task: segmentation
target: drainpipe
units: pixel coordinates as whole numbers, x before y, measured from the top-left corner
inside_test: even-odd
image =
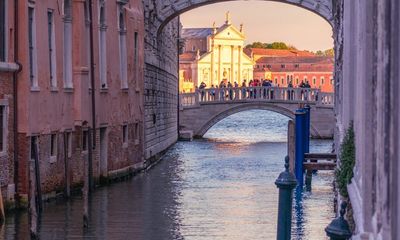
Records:
[[[14,175],[15,197],[16,203],[18,209],[20,202],[18,191],[19,179],[19,166],[18,157],[19,153],[18,142],[18,87],[17,85],[18,75],[22,70],[22,65],[19,61],[18,57],[19,47],[19,35],[18,30],[19,32],[18,9],[18,4],[19,0],[15,0],[14,3],[14,61],[18,66],[18,70],[13,73],[13,102],[14,106],[13,117],[13,134],[14,134],[13,138],[14,144],[13,143],[14,151]]]
[[[89,145],[89,148],[93,148],[91,152],[90,150],[89,163],[89,190],[93,190],[93,183],[92,179],[93,171],[92,167],[93,155],[93,151],[96,147],[96,108],[95,87],[94,66],[95,62],[94,61],[94,50],[93,43],[94,45],[93,36],[93,11],[92,0],[89,0],[89,6],[90,30],[90,65],[91,63],[90,69],[91,77],[90,82],[91,80],[92,94],[91,98],[92,112],[92,124],[93,134],[92,145]],[[89,133],[89,137],[91,137],[90,135]]]

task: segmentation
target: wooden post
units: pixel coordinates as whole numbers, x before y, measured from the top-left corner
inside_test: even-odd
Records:
[[[5,221],[5,214],[3,200],[1,188],[1,185],[0,188],[0,227]]]
[[[89,159],[91,156],[92,152],[91,137],[91,132],[89,128],[88,133],[88,147],[89,151],[87,156],[84,161],[84,178],[83,197],[83,227],[88,229],[89,225],[89,212],[88,208],[89,194],[90,183],[89,176]]]
[[[306,170],[306,181],[305,179],[306,187],[306,191],[311,192],[312,190],[312,170]]]
[[[287,154],[289,157],[289,171],[294,174],[295,164],[295,125],[293,120],[289,120],[288,123],[288,154]]]
[[[69,141],[68,137],[68,133],[66,131],[64,134],[64,158],[65,176],[65,195],[68,199],[70,196],[70,185],[69,168],[68,151],[68,141]]]
[[[31,144],[33,144],[32,150],[33,150],[34,162],[34,166],[35,186],[35,190],[37,201],[36,200],[37,209],[40,213],[42,210],[42,197],[41,188],[40,171],[39,160],[38,141],[37,143],[38,139],[39,138],[35,137]]]
[[[36,194],[37,190],[36,191],[35,165],[35,161],[31,159],[30,164],[30,175],[29,173],[30,179],[30,198],[29,202],[30,230],[30,234],[32,239],[37,239],[38,236],[37,231],[37,221],[38,215],[36,198]]]

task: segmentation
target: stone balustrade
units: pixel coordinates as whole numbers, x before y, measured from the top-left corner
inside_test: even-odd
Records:
[[[195,106],[200,104],[224,102],[228,103],[233,102],[264,101],[267,102],[280,102],[303,103],[309,103],[318,105],[333,106],[334,104],[334,93],[321,92],[319,89],[307,88],[269,87],[239,87],[235,88],[218,88],[198,89],[192,93],[180,93],[180,106],[185,107]]]

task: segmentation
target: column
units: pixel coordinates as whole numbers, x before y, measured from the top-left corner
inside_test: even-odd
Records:
[[[218,85],[222,80],[222,70],[221,72],[222,68],[221,70],[222,66],[222,47],[220,44],[218,47],[219,55],[218,70]]]
[[[210,76],[210,80],[211,84],[212,84],[216,85],[214,75],[214,49],[215,51],[214,44],[214,40],[212,37],[211,50],[211,65],[210,72],[211,70]]]
[[[241,60],[242,56],[242,52],[241,48],[242,50],[241,46],[238,46],[238,55],[239,53],[238,60],[239,58],[238,63],[238,80],[239,82],[237,83],[241,84],[242,82],[241,76],[242,72],[241,73],[242,69],[242,58]]]
[[[232,84],[235,82],[234,75],[234,47],[232,44],[231,49],[231,71],[230,76],[231,74],[230,80]]]

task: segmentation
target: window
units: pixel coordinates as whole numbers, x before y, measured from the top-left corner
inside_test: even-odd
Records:
[[[138,41],[138,32],[135,32],[134,35],[134,70],[135,82],[137,90],[139,90],[138,73]]]
[[[57,134],[51,134],[51,141],[50,146],[51,144],[50,149],[50,155],[53,157],[57,156]]]
[[[282,64],[281,67],[282,68],[284,69],[285,68],[285,64]]]
[[[278,78],[276,76],[274,80],[275,82],[276,85],[278,82]]]
[[[271,68],[271,64],[270,66],[268,63],[267,68]]]
[[[64,25],[64,54],[63,52],[64,58],[64,88],[69,89],[73,88],[72,73],[72,11],[71,0],[64,0],[64,19],[63,17]]]
[[[291,76],[287,75],[287,83],[288,85],[290,81],[290,77]]]
[[[283,86],[284,82],[284,77],[281,77],[281,83]]]
[[[299,78],[297,76],[296,78],[295,82],[296,80],[296,85],[300,84],[299,83]]]
[[[49,58],[49,64],[50,72],[49,70],[50,78],[50,85],[53,89],[57,87],[56,66],[56,59],[55,36],[54,29],[55,31],[54,24],[54,10],[48,10],[47,15],[48,13],[48,38]]]
[[[331,81],[331,85],[334,85],[334,79],[332,77]]]
[[[127,63],[127,56],[126,39],[126,35],[125,18],[122,6],[119,10],[119,34],[120,50],[119,48],[120,54],[120,71],[121,87],[122,89],[126,89],[128,88],[128,84]]]
[[[324,77],[321,77],[320,81],[322,86],[323,84],[324,86]]]
[[[7,128],[6,119],[6,107],[4,106],[0,106],[0,153],[5,152],[6,150],[6,132]]]
[[[126,144],[128,143],[128,125],[123,125],[122,128],[122,135],[123,143]]]
[[[316,83],[316,77],[314,77],[312,81],[313,81],[313,84],[315,87]]]
[[[70,158],[72,157],[72,132],[68,132],[66,133],[67,149],[67,157]]]
[[[106,51],[106,33],[107,25],[106,27],[105,5],[104,1],[100,1],[99,17],[100,33],[99,60],[100,79],[101,89],[106,89],[108,88],[107,83],[107,63],[106,56],[107,58]]]
[[[6,61],[6,28],[7,30],[6,25],[6,0],[0,0],[0,62],[2,61]]]
[[[88,149],[88,130],[84,130],[82,134],[82,151],[87,151]]]
[[[196,49],[196,47],[194,46],[192,46],[192,51],[195,51]]]
[[[299,64],[295,64],[295,68],[299,68]]]
[[[84,5],[84,9],[85,29],[85,45],[87,56],[86,60],[86,64],[89,70],[88,75],[88,80],[89,78],[88,85],[90,90],[92,88],[91,83],[91,60],[90,33],[90,19],[89,4],[88,0],[85,0]]]
[[[140,133],[139,130],[139,123],[135,123],[135,144],[139,144]]]
[[[35,19],[35,15],[34,8],[30,7],[28,9],[28,32],[29,38],[28,42],[29,46],[29,67],[30,81],[31,89],[39,88],[38,87],[38,82],[36,74],[37,72],[37,67],[36,62],[37,64],[36,57],[36,38]]]

